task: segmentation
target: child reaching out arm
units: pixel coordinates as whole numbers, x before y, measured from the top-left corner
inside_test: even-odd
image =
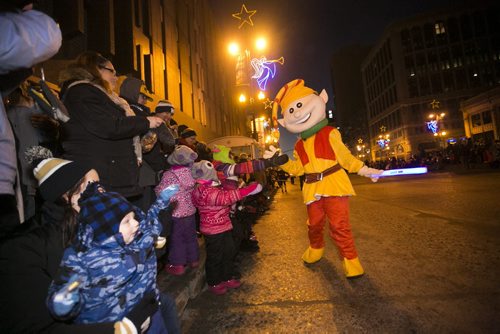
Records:
[[[200,215],[200,231],[205,236],[207,257],[205,265],[207,282],[212,293],[219,295],[226,293],[227,289],[237,288],[242,284],[239,280],[234,278],[234,274],[235,270],[233,262],[235,251],[234,243],[231,231],[233,229],[230,218],[230,213],[231,205],[245,197],[260,192],[262,188],[261,184],[255,183],[239,189],[229,190],[225,190],[221,187],[217,177],[217,173],[212,163],[204,160],[194,164],[192,170],[193,177],[197,180],[197,185],[193,191],[192,196],[194,205],[198,208]]]
[[[77,323],[96,323],[110,321],[118,321],[124,318],[145,295],[153,292],[158,303],[159,293],[156,284],[156,256],[153,248],[162,227],[157,218],[159,211],[168,206],[169,200],[179,190],[177,185],[166,188],[152,206],[146,215],[117,193],[106,192],[96,183],[91,183],[82,194],[78,202],[81,209],[78,218],[79,225],[76,240],[65,251],[59,270],[59,278],[52,283],[49,290],[48,307],[55,318],[67,319]],[[156,312],[152,318],[151,326],[164,326],[160,313]],[[77,279],[79,284],[73,290],[69,289]]]

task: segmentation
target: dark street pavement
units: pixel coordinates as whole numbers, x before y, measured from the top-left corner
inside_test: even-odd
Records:
[[[459,174],[445,172],[420,176],[387,178],[375,183],[357,176],[351,177],[357,194],[351,201],[351,222],[359,255],[366,273],[361,279],[349,280],[345,278],[334,247],[328,239],[325,255],[319,263],[306,267],[300,257],[307,246],[306,212],[298,185],[288,185],[289,192],[285,194],[277,193],[271,208],[254,227],[260,242],[261,252],[247,255],[242,262],[243,286],[222,296],[215,296],[205,290],[187,305],[182,319],[183,333],[500,333],[500,172],[490,172]]]

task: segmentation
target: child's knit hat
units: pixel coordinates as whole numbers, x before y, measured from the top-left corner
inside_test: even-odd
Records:
[[[173,116],[174,112],[174,108],[171,102],[167,100],[160,100],[155,108],[155,113],[159,113],[166,112],[171,113]]]
[[[48,201],[55,201],[79,182],[92,168],[84,163],[71,161],[57,158],[47,158],[37,164],[33,171],[35,178],[38,180],[40,193],[43,198]]]
[[[202,160],[193,164],[191,171],[193,178],[196,179],[206,180],[219,181],[214,165],[210,162],[206,160]]]
[[[133,205],[120,194],[113,192],[103,192],[101,186],[96,182],[88,185],[86,190],[82,193],[78,203],[80,207],[80,212],[78,216],[78,222],[83,225],[88,225],[93,231],[93,241],[100,242],[118,233],[121,220],[129,213],[133,211],[138,215],[134,219],[139,220],[143,214],[141,210]]]
[[[183,138],[189,138],[187,137],[197,136],[197,134],[194,130],[190,128],[187,128],[183,130],[180,135],[182,139]]]
[[[175,165],[190,166],[197,159],[198,155],[197,153],[187,146],[183,145],[177,145],[172,153],[168,156],[167,161],[170,165]]]

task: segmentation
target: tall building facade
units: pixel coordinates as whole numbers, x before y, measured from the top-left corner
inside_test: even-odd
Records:
[[[437,150],[465,136],[464,121],[460,106],[461,101],[500,84],[500,15],[499,4],[492,1],[485,1],[477,5],[446,10],[422,15],[393,24],[388,28],[363,62],[361,70],[368,114],[368,123],[371,140],[372,157],[377,160],[393,157],[407,158],[412,155]]]
[[[174,117],[179,124],[185,124],[196,130],[200,139],[205,140],[227,135],[241,135],[245,127],[244,118],[231,98],[234,94],[234,69],[230,70],[222,60],[226,56],[220,53],[223,47],[207,0],[72,0],[41,0],[38,5],[45,10],[60,24],[63,35],[63,45],[58,54],[51,60],[43,64],[48,80],[56,82],[58,71],[85,50],[95,50],[110,58],[119,74],[134,76],[143,80],[156,99],[149,107],[153,107],[159,99],[169,99],[178,110]]]

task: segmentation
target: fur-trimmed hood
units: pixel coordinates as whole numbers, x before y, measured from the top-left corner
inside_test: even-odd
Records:
[[[95,77],[85,69],[81,67],[75,66],[70,66],[60,72],[59,75],[59,83],[62,85],[67,82],[70,81],[85,80],[92,81],[96,78]]]
[[[73,65],[70,66],[62,70],[59,74],[59,83],[61,88],[60,95],[62,98],[67,91],[70,84],[77,81],[87,81],[94,84],[95,77],[89,72],[85,69],[81,67]]]

